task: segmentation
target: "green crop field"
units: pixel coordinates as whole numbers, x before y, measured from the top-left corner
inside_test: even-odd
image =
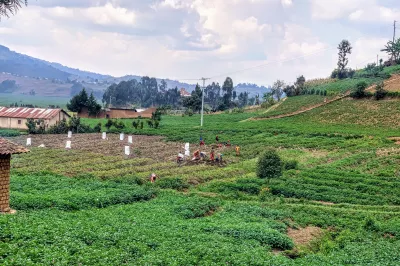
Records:
[[[289,114],[298,111],[300,111],[318,104],[324,103],[324,99],[326,98],[328,100],[332,98],[333,97],[327,97],[319,95],[301,95],[299,96],[293,97],[289,97],[284,101],[278,105],[275,109],[265,112],[259,115],[259,117],[271,117],[280,115]]]
[[[387,138],[400,135],[398,101],[357,101],[345,99],[297,116],[282,119],[249,121],[256,113],[205,115],[203,131],[199,128],[200,116],[163,116],[159,128],[133,129],[132,120],[122,120],[126,125],[124,132],[134,135],[134,144],[121,143],[114,127],[106,140],[101,140],[101,134],[73,134],[71,151],[63,149],[67,137],[62,135],[39,135],[32,138],[34,144],[29,154],[13,155],[11,177],[11,208],[18,210],[17,214],[0,216],[0,265],[7,265],[213,265],[397,265],[400,259],[400,146]],[[202,135],[206,142],[206,152],[210,151],[215,135],[219,135],[221,141],[241,145],[241,155],[236,157],[234,148],[222,148],[225,164],[185,163],[179,167],[173,160],[186,141],[192,143],[192,152]],[[282,177],[268,181],[255,176],[258,154],[269,148],[275,148],[283,161],[297,161],[297,167],[284,170]],[[25,142],[26,136],[5,132],[4,135],[21,144]],[[301,104],[322,96],[305,96],[292,101]],[[127,157],[122,154],[124,145],[130,145],[133,155]],[[84,123],[94,125],[101,121],[104,128],[105,120],[83,119]],[[154,172],[160,177],[154,184],[149,182],[149,175]],[[38,144],[45,144],[46,148],[38,148]],[[282,106],[282,111],[289,111],[288,107]]]
[[[57,97],[37,96],[23,95],[3,93],[0,93],[0,106],[10,106],[10,104],[14,104],[17,103],[18,105],[25,104],[29,104],[40,107],[45,108],[46,108],[50,105],[60,106],[60,107],[65,109],[67,104],[70,99],[69,97]]]

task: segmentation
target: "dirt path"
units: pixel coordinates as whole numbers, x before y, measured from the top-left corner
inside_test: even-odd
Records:
[[[296,111],[291,113],[274,116],[263,118],[259,118],[255,117],[247,119],[247,121],[256,120],[265,120],[276,119],[294,116],[300,114],[307,112],[320,107],[342,99],[347,97],[350,95],[351,91],[349,90],[343,94],[325,102],[310,106],[304,109]],[[400,75],[396,75],[394,76],[388,80],[384,81],[384,85],[386,86],[389,84],[398,80],[400,80]],[[365,91],[370,91],[374,89],[375,89],[376,85],[374,84],[365,89],[367,90]]]
[[[264,112],[262,113],[267,113],[267,112],[275,110],[278,106],[280,106],[283,102],[287,100],[287,97],[283,98],[285,99],[281,99],[283,100],[277,103],[277,104],[272,106],[269,108]]]

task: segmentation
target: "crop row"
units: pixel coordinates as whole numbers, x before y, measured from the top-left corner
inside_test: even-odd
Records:
[[[297,173],[288,173],[285,178],[274,181],[271,185],[271,190],[273,194],[288,197],[302,198],[312,200],[317,200],[338,203],[347,203],[373,205],[385,204],[396,205],[400,205],[400,191],[399,180],[388,181],[366,175],[354,174],[346,172],[337,171],[334,174],[332,169],[330,173],[323,171],[318,171],[318,169],[306,170]]]

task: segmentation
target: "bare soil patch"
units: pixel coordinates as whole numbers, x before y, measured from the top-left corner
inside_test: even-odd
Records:
[[[394,141],[396,143],[394,144],[400,145],[400,137],[392,137],[387,139]]]
[[[68,139],[66,134],[54,135],[55,134],[34,135],[26,136],[25,134],[18,137],[9,138],[10,140],[23,146],[26,146],[26,140],[29,136],[32,140],[32,147],[37,147],[43,144],[44,148],[57,149],[65,149],[66,141],[71,140],[71,150],[77,150],[105,155],[117,156],[119,155],[124,156],[124,146],[130,146],[131,158],[150,158],[159,162],[175,161],[178,153],[184,151],[184,143],[176,142],[168,142],[164,141],[164,137],[158,136],[133,135],[133,143],[128,143],[128,136],[126,133],[124,138],[121,142],[119,134],[107,134],[107,139],[103,140],[100,133],[95,133],[91,134],[73,134],[72,138]],[[221,164],[206,161],[196,162],[187,161],[189,165],[196,164],[204,164],[225,166],[225,161]],[[190,150],[192,154],[197,149],[199,149],[199,145],[190,144]],[[208,156],[212,146],[208,145],[201,149],[206,152]],[[220,152],[217,148],[215,152]],[[222,150],[226,148],[221,148]]]
[[[309,242],[318,237],[322,234],[322,229],[318,227],[310,226],[307,227],[299,229],[295,229],[289,228],[287,233],[290,238],[292,239],[296,246],[297,245],[307,245]]]

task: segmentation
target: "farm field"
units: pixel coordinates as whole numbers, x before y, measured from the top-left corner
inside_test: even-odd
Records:
[[[18,105],[25,104],[30,104],[44,108],[48,107],[50,105],[60,106],[62,108],[66,109],[66,105],[70,99],[70,97],[59,97],[41,96],[37,95],[33,96],[27,95],[23,95],[4,93],[0,93],[0,106],[10,106],[10,104],[18,103]]]
[[[108,140],[101,140],[101,134],[72,134],[72,150],[64,150],[67,135],[32,135],[31,153],[13,156],[11,183],[11,206],[18,211],[16,215],[0,216],[0,264],[11,265],[43,264],[62,265],[76,264],[87,265],[317,265],[396,265],[400,260],[400,146],[387,137],[399,135],[398,126],[392,121],[400,112],[391,101],[374,102],[378,107],[365,108],[368,103],[344,100],[300,115],[284,119],[241,122],[255,115],[251,113],[206,115],[204,131],[199,128],[199,116],[163,116],[159,129],[133,129],[131,120],[122,120],[126,125],[125,132],[133,134],[132,155],[127,157],[122,154],[127,141],[120,141],[118,134],[107,134]],[[219,151],[224,154],[224,164],[186,163],[179,167],[175,162],[175,157],[185,142],[190,142],[192,153],[197,146],[200,134],[206,140],[205,152],[209,152],[217,134],[223,142],[228,140],[241,146],[241,156],[237,157],[233,148],[224,148]],[[297,166],[285,169],[281,178],[268,181],[257,178],[255,172],[258,155],[268,148],[275,148],[284,162],[296,160]],[[338,115],[329,114],[339,108],[343,105],[342,113],[358,108],[354,113],[358,118],[328,121]],[[392,107],[393,116],[385,116],[380,121],[374,119],[375,115]],[[8,137],[17,143],[24,144],[27,136]],[[154,172],[161,178],[153,184],[149,183],[149,175]],[[366,113],[370,122],[356,123]],[[84,118],[84,123],[97,124],[98,120]]]
[[[319,95],[301,95],[299,96],[293,97],[289,97],[284,101],[276,108],[270,111],[261,114],[259,117],[271,117],[280,115],[289,114],[298,111],[300,111],[318,104],[324,103],[325,98],[328,100],[332,99],[332,97],[328,97]]]
[[[317,122],[322,124],[359,125],[361,126],[391,128],[399,128],[400,124],[400,101],[397,99],[380,101],[363,99],[365,100],[354,100],[350,98],[346,98],[341,100],[340,100],[310,111],[297,117],[296,120],[301,121],[308,121]]]

